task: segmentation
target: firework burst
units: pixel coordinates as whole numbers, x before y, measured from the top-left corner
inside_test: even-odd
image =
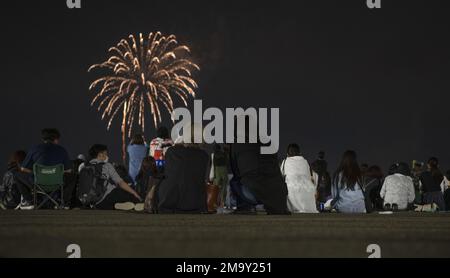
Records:
[[[92,106],[97,106],[98,111],[102,113],[102,118],[108,121],[107,129],[109,130],[114,120],[117,116],[121,117],[122,147],[122,153],[125,161],[126,137],[130,138],[135,127],[139,128],[141,132],[145,132],[146,118],[146,111],[149,107],[155,128],[162,122],[162,108],[171,114],[174,110],[174,97],[179,98],[186,107],[189,97],[195,97],[195,91],[197,84],[192,77],[192,71],[201,69],[187,58],[190,51],[186,45],[179,45],[174,34],[167,37],[158,32],[145,37],[141,34],[137,37],[131,35],[126,39],[122,39],[116,46],[109,48],[110,58],[101,64],[92,65],[88,71],[99,68],[107,70],[107,74],[93,82],[90,86],[90,91],[99,88],[91,103]]]

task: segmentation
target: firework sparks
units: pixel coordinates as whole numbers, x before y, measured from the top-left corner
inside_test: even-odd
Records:
[[[197,84],[192,77],[192,70],[201,70],[198,66],[187,58],[190,51],[187,46],[179,45],[174,34],[167,37],[158,32],[145,37],[141,34],[137,37],[131,35],[126,39],[122,39],[116,46],[109,49],[110,57],[104,63],[92,65],[88,71],[99,68],[108,70],[108,74],[92,82],[89,89],[93,90],[99,88],[91,103],[92,106],[97,106],[98,111],[102,113],[102,118],[108,121],[107,129],[109,130],[115,118],[121,115],[122,149],[123,159],[125,159],[126,138],[131,136],[136,125],[143,132],[145,131],[146,119],[146,109],[149,107],[155,128],[162,122],[162,111],[161,107],[171,114],[174,110],[174,96],[180,99],[186,107],[189,97],[195,97],[195,91]]]

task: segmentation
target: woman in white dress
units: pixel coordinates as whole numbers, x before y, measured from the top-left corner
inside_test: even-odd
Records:
[[[316,186],[312,183],[310,168],[307,160],[300,155],[300,147],[296,144],[292,144],[288,146],[287,158],[282,163],[281,170],[286,182],[288,190],[288,209],[293,213],[318,213],[316,205]]]

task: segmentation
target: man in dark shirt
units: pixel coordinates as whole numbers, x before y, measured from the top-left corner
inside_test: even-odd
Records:
[[[33,168],[34,164],[39,164],[45,166],[54,166],[60,164],[64,164],[65,173],[68,174],[72,171],[72,165],[67,152],[63,147],[59,145],[60,135],[59,131],[55,129],[44,129],[42,132],[42,137],[43,143],[34,147],[28,152],[26,157],[21,166],[20,171],[17,172],[15,176],[18,188],[23,198],[19,208],[26,210],[34,209],[32,202],[32,197],[31,190],[33,187]],[[67,205],[70,200],[74,184],[70,183],[65,185],[64,195],[64,199]]]

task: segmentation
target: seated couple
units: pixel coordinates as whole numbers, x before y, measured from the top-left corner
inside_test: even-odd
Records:
[[[209,162],[209,155],[202,149],[200,144],[184,143],[189,141],[182,135],[177,141],[174,147],[168,149],[165,156],[165,165],[164,178],[153,192],[146,198],[155,200],[158,213],[207,213],[207,199],[206,182],[209,176],[208,168]],[[231,188],[237,199],[237,213],[248,213],[252,214],[256,212],[255,206],[262,203],[269,214],[287,214],[287,190],[279,169],[276,155],[260,155],[260,146],[256,144],[233,144],[231,148],[231,157],[234,176],[231,182]],[[193,124],[192,130],[202,128]]]

